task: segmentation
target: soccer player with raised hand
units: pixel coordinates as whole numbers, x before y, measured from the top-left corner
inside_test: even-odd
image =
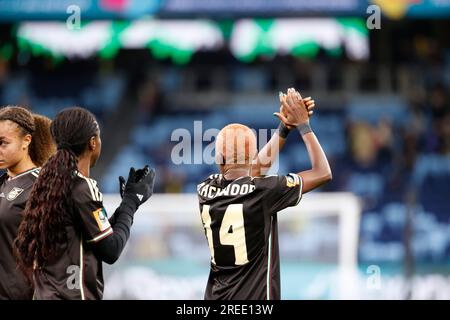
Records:
[[[265,148],[270,148],[284,143],[287,135],[297,129],[306,146],[312,165],[312,169],[286,175],[275,175],[267,176],[261,175],[261,158],[257,151],[256,136],[249,128],[241,124],[230,124],[221,130],[216,139],[216,160],[220,173],[211,175],[197,186],[200,212],[211,256],[210,273],[205,292],[205,299],[259,299],[281,299],[280,278],[280,268],[278,244],[277,213],[285,208],[297,205],[303,194],[318,187],[331,179],[331,170],[325,155],[309,124],[309,120],[314,103],[313,99],[306,99],[306,103],[294,89],[289,89],[287,95],[280,96],[282,104],[278,115],[281,121],[277,132]]]
[[[52,123],[51,132],[57,146],[57,151],[42,168],[40,175],[33,187],[24,215],[15,244],[19,260],[19,265],[28,277],[33,280],[35,288],[35,299],[102,299],[104,284],[102,270],[102,261],[111,264],[118,259],[129,237],[135,211],[152,196],[155,173],[153,169],[141,170],[139,176],[134,168],[130,169],[128,179],[124,182],[122,201],[109,221],[102,202],[103,197],[95,180],[90,178],[90,168],[94,166],[100,155],[101,149],[100,129],[94,116],[87,110],[80,108],[67,108],[58,113]]]
[[[288,95],[281,92],[279,93],[280,105],[280,112],[275,112],[274,115],[280,119],[280,123],[278,129],[268,142],[259,152],[253,161],[251,175],[254,176],[258,176],[265,175],[272,165],[278,156],[279,152],[285,145],[287,134],[295,127],[287,123],[290,121],[285,117],[286,113],[286,106]],[[308,119],[313,115],[313,110],[315,106],[315,101],[310,97],[302,99],[305,106],[308,112]],[[288,92],[292,91],[296,89],[290,88]],[[290,100],[292,104],[294,102]]]

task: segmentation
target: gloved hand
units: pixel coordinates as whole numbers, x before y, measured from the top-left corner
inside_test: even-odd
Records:
[[[140,181],[144,176],[148,175],[150,170],[149,165],[145,165],[144,168],[136,170],[136,182]]]
[[[125,189],[126,181],[124,177],[123,176],[119,176],[119,189],[121,198],[123,198],[123,196]]]
[[[144,168],[136,170],[135,173],[135,177],[136,181],[137,181],[141,180],[144,176],[148,174],[150,169],[148,165],[145,165]],[[123,176],[119,176],[119,189],[121,198],[123,198],[123,196],[125,189],[126,181],[124,177]]]
[[[150,166],[146,166],[142,169],[136,171],[132,166],[130,169],[129,175],[127,180],[124,184],[123,193],[123,201],[130,201],[134,204],[136,209],[142,204],[150,198],[153,193],[154,180],[155,176],[155,170],[148,167]],[[122,188],[122,183],[126,180],[122,177],[118,177],[121,184],[121,190]]]

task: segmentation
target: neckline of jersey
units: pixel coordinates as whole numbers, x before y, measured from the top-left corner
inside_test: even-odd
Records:
[[[24,176],[32,172],[36,171],[40,169],[40,167],[34,167],[34,168],[27,170],[13,177],[7,176],[9,177],[5,180],[7,181],[11,181],[23,176]]]
[[[230,182],[234,182],[240,179],[250,177],[251,179],[251,176],[242,176],[238,178],[232,180],[226,179],[224,175],[220,175],[220,179],[221,178],[225,181]]]

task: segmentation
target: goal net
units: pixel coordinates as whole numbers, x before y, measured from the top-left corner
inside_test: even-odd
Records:
[[[120,259],[113,266],[105,265],[105,299],[202,299],[208,276],[210,255],[201,220],[196,194],[154,194],[151,199],[141,207],[135,216],[130,239]],[[281,299],[356,299],[358,266],[357,259],[360,211],[359,202],[355,196],[349,193],[310,193],[305,195],[299,205],[281,211],[278,216],[281,269]],[[110,216],[121,201],[119,195],[104,195],[104,205]]]

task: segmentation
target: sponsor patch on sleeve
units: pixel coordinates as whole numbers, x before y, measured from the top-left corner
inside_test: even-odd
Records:
[[[289,173],[286,177],[286,183],[287,187],[294,187],[300,184],[300,179],[298,175],[297,174]]]
[[[106,212],[104,208],[102,207],[92,212],[100,230],[101,231],[103,231],[109,228],[110,226],[109,220],[108,220]]]

